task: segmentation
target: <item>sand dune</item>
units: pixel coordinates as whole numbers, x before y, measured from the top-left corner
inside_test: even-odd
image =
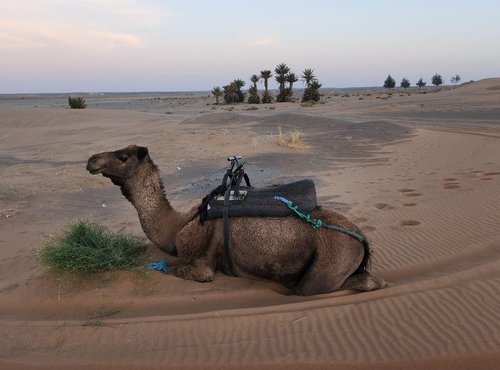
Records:
[[[500,211],[500,115],[500,79],[489,79],[451,89],[416,95],[394,94],[389,102],[375,96],[325,97],[325,104],[305,108],[297,103],[278,104],[247,112],[248,105],[207,108],[208,97],[200,95],[156,102],[136,97],[130,107],[122,98],[105,97],[115,109],[92,107],[79,112],[60,108],[13,108],[12,101],[0,103],[0,368],[144,368],[246,368],[433,369],[496,369],[500,358]],[[390,282],[388,289],[365,293],[343,291],[310,297],[290,296],[285,288],[271,282],[230,277],[219,273],[213,283],[200,284],[153,272],[146,275],[130,272],[103,273],[83,282],[47,270],[37,262],[36,252],[47,236],[60,231],[66,223],[80,217],[91,218],[116,230],[123,228],[142,233],[134,209],[106,179],[87,175],[84,162],[94,152],[122,147],[132,143],[146,145],[161,170],[172,204],[185,210],[219,181],[228,154],[243,154],[249,161],[249,171],[260,186],[308,176],[316,180],[320,202],[345,214],[365,230],[374,248],[372,271]],[[302,150],[278,146],[274,141],[279,128],[300,131],[306,144]],[[150,247],[151,259],[165,257],[172,266],[177,261]]]

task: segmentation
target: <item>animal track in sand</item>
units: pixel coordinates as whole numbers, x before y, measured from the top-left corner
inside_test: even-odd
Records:
[[[422,193],[415,193],[411,192],[413,193],[404,193],[404,196],[411,197],[417,197],[422,195]]]
[[[493,177],[482,177],[481,180],[493,180]]]
[[[411,197],[415,197],[423,195],[421,193],[417,193],[415,189],[407,188],[401,188],[403,189],[398,189],[398,192],[402,193],[404,196]]]
[[[380,210],[390,210],[394,209],[394,207],[389,205],[385,203],[376,203],[375,202],[374,207]]]
[[[415,192],[415,189],[403,188],[404,189],[399,189],[398,192],[404,193],[408,193]]]
[[[410,207],[417,206],[417,203],[403,203],[402,205],[405,207]]]
[[[456,189],[461,187],[460,184],[461,183],[455,182],[446,182],[448,183],[444,183],[443,186],[444,189]]]
[[[401,227],[402,226],[417,226],[421,224],[419,221],[413,220],[404,220],[400,222]]]
[[[482,175],[486,176],[493,176],[500,175],[500,172],[487,172]]]
[[[452,182],[457,180],[457,178],[444,178],[443,181],[448,182]]]

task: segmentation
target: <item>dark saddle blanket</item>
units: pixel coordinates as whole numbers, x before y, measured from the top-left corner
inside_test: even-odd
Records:
[[[314,181],[308,179],[282,185],[272,186],[264,188],[244,187],[240,187],[239,191],[231,190],[229,201],[228,214],[229,217],[253,216],[258,217],[283,217],[293,214],[288,206],[282,202],[275,199],[274,196],[281,196],[295,203],[302,212],[309,213],[317,207],[317,200]],[[209,219],[218,218],[223,218],[224,198],[224,194],[213,197],[208,203],[207,208],[207,215]]]

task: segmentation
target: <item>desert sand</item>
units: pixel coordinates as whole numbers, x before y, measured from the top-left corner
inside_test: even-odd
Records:
[[[497,369],[500,354],[500,77],[424,94],[353,91],[346,95],[326,91],[322,104],[304,106],[299,103],[257,105],[216,106],[208,94],[107,95],[87,97],[87,110],[67,110],[65,96],[0,96],[0,368],[218,368],[461,369]],[[344,214],[362,227],[373,244],[372,272],[391,283],[386,289],[364,293],[344,291],[309,297],[296,297],[272,282],[217,275],[215,281],[202,284],[153,271],[100,273],[84,281],[48,270],[37,260],[37,251],[51,235],[60,233],[68,222],[87,217],[116,231],[123,229],[143,235],[134,209],[108,179],[85,172],[87,157],[97,152],[119,149],[130,144],[147,146],[162,175],[169,200],[176,208],[186,211],[221,181],[228,155],[239,154],[245,158],[249,175],[256,185],[267,185],[309,177],[316,181],[320,203]],[[304,142],[299,148],[280,147],[275,140],[280,126],[283,132],[299,130]],[[163,258],[173,267],[177,260],[150,246],[148,260]]]

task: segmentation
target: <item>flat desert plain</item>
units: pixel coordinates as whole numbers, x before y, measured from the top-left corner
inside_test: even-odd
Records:
[[[206,94],[107,94],[86,97],[88,106],[85,110],[67,110],[67,96],[1,96],[0,102],[0,368],[219,368],[460,369],[498,369],[500,355],[500,78],[493,78],[436,91],[429,88],[425,94],[363,90],[338,93],[326,91],[321,104],[214,105],[214,98]],[[346,215],[363,229],[373,245],[372,272],[391,283],[386,289],[363,293],[344,291],[308,297],[297,297],[276,283],[218,275],[212,283],[199,283],[148,270],[99,273],[83,280],[51,271],[38,262],[37,252],[52,235],[61,233],[67,223],[83,218],[102,223],[114,231],[123,229],[143,236],[135,210],[108,179],[85,172],[86,160],[94,153],[118,149],[131,144],[147,146],[162,175],[169,201],[178,210],[188,210],[221,181],[230,154],[242,155],[248,163],[246,170],[255,184],[261,186],[308,178],[315,179],[320,204]],[[277,145],[278,130],[285,134],[298,131],[303,141],[296,147]],[[149,245],[146,257],[153,262],[164,257],[172,267],[177,261]]]

